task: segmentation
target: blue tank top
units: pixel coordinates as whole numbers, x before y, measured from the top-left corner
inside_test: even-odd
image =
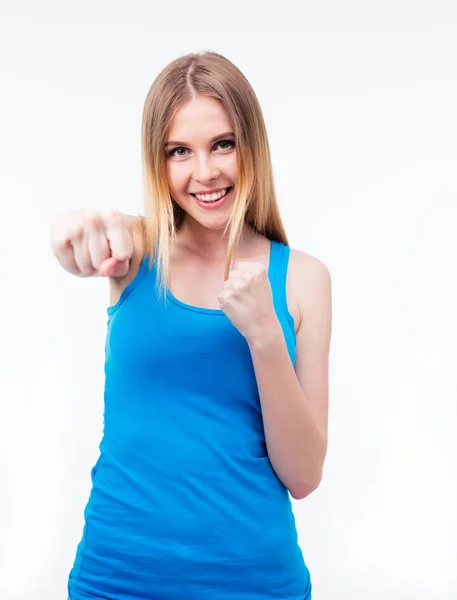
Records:
[[[145,256],[136,275],[114,306],[109,307],[105,353],[104,428],[99,457],[91,472],[92,489],[84,512],[85,524],[68,582],[70,600],[302,600],[311,599],[311,581],[298,541],[289,493],[274,472],[268,457],[257,385],[250,352],[246,341],[221,310],[196,307],[181,302],[169,290],[167,303],[157,293],[157,266],[149,267]],[[272,240],[268,272],[277,316],[282,326],[291,361],[295,364],[295,335],[293,318],[286,305],[286,278],[290,247]]]

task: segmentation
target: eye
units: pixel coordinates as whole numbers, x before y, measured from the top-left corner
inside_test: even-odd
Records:
[[[186,149],[182,147],[179,147],[174,149],[169,152],[168,151],[168,156],[176,156],[176,151],[177,152],[179,150],[186,150]],[[177,156],[180,157],[184,156],[182,154],[178,154]]]
[[[235,143],[233,141],[229,140],[222,140],[218,142],[217,141],[216,145],[223,144],[229,144],[229,148],[221,148],[224,149],[229,149],[234,147],[235,145]]]
[[[179,158],[182,158],[186,156],[185,154],[178,153],[178,151],[183,151],[187,152],[187,149],[183,147],[177,147],[168,152],[168,156],[173,157],[175,156]],[[222,144],[228,144],[228,147],[224,147],[220,149],[224,150],[228,150],[234,147],[235,147],[235,142],[230,140],[221,140],[217,142],[216,141],[215,147],[216,147]]]

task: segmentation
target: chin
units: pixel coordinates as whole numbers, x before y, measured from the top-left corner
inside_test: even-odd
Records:
[[[225,228],[228,222],[228,217],[221,217],[211,218],[211,216],[206,218],[197,217],[188,213],[188,216],[192,218],[196,222],[203,227],[209,230],[216,231],[220,231],[222,232]]]

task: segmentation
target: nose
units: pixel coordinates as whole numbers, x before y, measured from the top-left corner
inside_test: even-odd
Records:
[[[214,164],[212,159],[203,154],[196,157],[195,167],[192,175],[193,179],[203,184],[209,183],[210,181],[219,177],[220,175],[220,169]]]

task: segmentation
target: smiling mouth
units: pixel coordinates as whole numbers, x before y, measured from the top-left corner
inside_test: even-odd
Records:
[[[221,188],[218,192],[214,192],[210,194],[206,193],[198,194],[190,193],[190,195],[194,197],[198,201],[210,204],[215,203],[219,201],[229,194],[233,186],[230,186],[225,188]],[[221,191],[223,193],[221,196]]]

